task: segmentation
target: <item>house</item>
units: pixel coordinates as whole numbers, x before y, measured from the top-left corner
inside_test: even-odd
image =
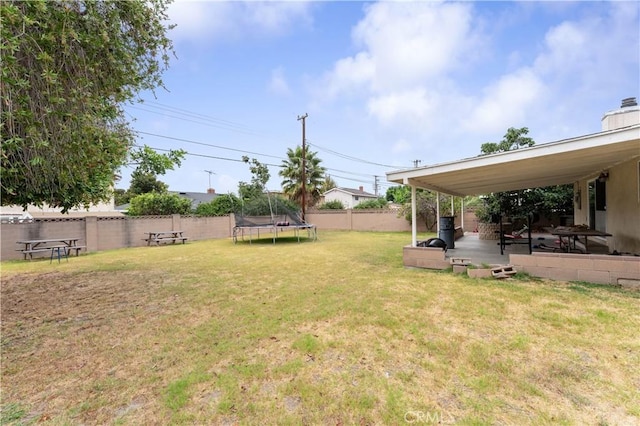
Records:
[[[574,214],[573,223],[612,234],[603,240],[610,252],[640,254],[640,111],[635,98],[626,98],[620,108],[603,114],[601,132],[516,150],[461,160],[449,163],[387,173],[387,179],[391,182],[408,185],[412,188],[412,203],[415,203],[415,188],[423,188],[454,196],[480,195],[494,192],[518,190],[564,184],[572,184],[574,188]],[[623,256],[631,266],[625,266],[639,275],[637,257]],[[416,247],[416,227],[414,223],[411,247]],[[615,282],[612,272],[610,282]]]
[[[355,206],[364,201],[371,200],[376,200],[379,196],[365,192],[360,185],[359,189],[343,188],[334,188],[324,193],[324,202],[336,201],[340,201],[346,209],[353,209]]]
[[[183,198],[186,198],[190,200],[192,205],[192,209],[195,210],[199,204],[204,203],[210,202],[221,195],[216,193],[213,188],[209,188],[207,193],[195,192],[169,191],[170,194],[175,194]]]
[[[113,197],[107,202],[102,202],[95,204],[91,204],[87,209],[78,207],[70,209],[67,213],[63,214],[61,208],[55,208],[50,206],[45,203],[40,207],[33,205],[28,205],[26,209],[21,206],[14,205],[10,206],[2,206],[0,209],[0,215],[3,221],[13,221],[19,219],[23,220],[35,218],[75,217],[98,216],[119,216],[123,214],[115,209]]]

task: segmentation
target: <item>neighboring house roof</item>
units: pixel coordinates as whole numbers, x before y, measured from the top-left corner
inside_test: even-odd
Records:
[[[218,197],[220,194],[213,193],[187,192],[169,191],[169,193],[178,195],[181,197],[191,200],[193,210],[196,209],[199,204],[203,203],[207,203]]]
[[[482,156],[436,165],[387,173],[387,181],[410,185],[457,196],[476,195],[494,192],[507,191],[572,183],[593,176],[594,172],[606,170],[617,164],[635,158],[640,158],[640,125],[636,124],[622,128],[534,146],[490,155]]]
[[[323,195],[327,196],[326,195],[332,192],[336,192],[337,191],[345,193],[354,196],[356,196],[368,198],[378,198],[376,195],[369,193],[366,192],[361,189],[345,188],[333,188],[330,190],[326,191]]]

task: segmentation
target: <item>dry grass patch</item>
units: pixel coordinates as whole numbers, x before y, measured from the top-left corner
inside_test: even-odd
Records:
[[[452,422],[459,424],[637,424],[640,420],[640,294],[603,286],[528,280],[494,281],[474,280],[452,274],[403,268],[401,257],[407,234],[323,232],[319,241],[233,243],[228,240],[195,242],[185,245],[128,249],[81,256],[57,265],[44,261],[2,263],[2,424],[92,424],[386,424]]]

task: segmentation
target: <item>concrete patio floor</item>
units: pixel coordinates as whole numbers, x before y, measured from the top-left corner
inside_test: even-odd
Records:
[[[484,264],[493,264],[506,265],[510,263],[509,258],[509,254],[529,254],[528,244],[521,244],[507,245],[502,256],[500,252],[499,240],[480,240],[477,233],[466,232],[464,236],[456,240],[455,245],[453,249],[448,249],[446,253],[446,258],[463,258],[470,259],[471,263],[479,265]],[[532,246],[538,246],[541,244],[552,247],[558,238],[550,234],[542,233],[532,233]],[[533,247],[533,251],[537,251],[552,252],[552,251]],[[592,248],[591,241],[589,247]]]

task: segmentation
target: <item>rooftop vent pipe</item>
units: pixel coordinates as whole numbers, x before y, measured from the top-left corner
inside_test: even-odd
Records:
[[[638,105],[635,97],[629,97],[631,98],[626,98],[622,100],[621,108],[629,107],[633,107]]]

